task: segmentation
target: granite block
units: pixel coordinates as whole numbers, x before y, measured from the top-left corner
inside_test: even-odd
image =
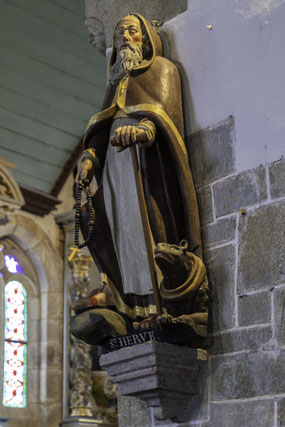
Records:
[[[284,197],[285,195],[285,159],[283,156],[281,159],[273,163],[269,166],[270,190],[272,199],[273,198],[277,198]]]
[[[210,187],[206,187],[197,191],[197,196],[199,212],[200,219],[201,225],[209,224],[209,223],[213,222],[214,218],[213,212],[212,195]]]
[[[285,201],[259,208],[240,218],[239,227],[239,253],[238,276],[238,293],[245,293],[248,291],[267,289],[285,282],[285,259],[284,255],[285,251]]]
[[[266,182],[265,169],[263,166],[259,166],[258,168],[243,172],[236,176],[230,177],[222,181],[217,183],[213,186],[214,192],[214,201],[216,216],[218,217],[229,214],[234,212],[238,212],[239,209],[249,207],[261,202],[267,199]]]
[[[236,226],[236,216],[231,218],[227,218],[220,220],[216,223],[202,228],[202,235],[203,243],[205,247],[209,247],[223,244],[229,242],[235,238]]]
[[[118,421],[119,427],[151,427],[152,425],[150,410],[149,406],[143,401],[133,396],[124,396],[118,395]]]
[[[274,302],[274,311],[275,325],[275,329],[276,337],[278,341],[280,346],[284,346],[285,344],[285,285],[284,287],[278,288],[273,290]]]
[[[130,347],[126,347],[119,350],[101,355],[100,364],[112,377],[114,382],[118,384],[120,394],[124,396],[133,396],[143,400],[152,408],[154,416],[157,420],[164,420],[176,418],[180,421],[183,421],[189,417],[188,402],[193,396],[201,393],[203,372],[206,367],[206,359],[207,353],[203,350],[190,349],[185,347],[161,342],[150,341],[145,343]]]
[[[285,397],[281,397],[283,398],[279,398],[278,405],[278,427],[285,427]]]
[[[244,294],[240,295],[238,300],[239,320],[239,325],[244,326],[255,324],[263,323],[267,323],[271,322],[271,291],[268,291],[250,295]]]
[[[232,399],[241,399],[267,395],[276,395],[284,392],[285,386],[285,375],[281,375],[284,373],[285,355],[285,350],[269,351],[263,351],[224,356],[214,357],[211,362],[212,366],[212,386],[211,392],[212,400],[218,401]]]
[[[190,163],[194,181],[197,188],[202,187],[218,179],[226,176],[235,171],[235,152],[234,119],[231,115],[227,119],[215,125],[191,135],[189,143],[190,159]]]
[[[218,335],[213,338],[213,344],[209,352],[214,355],[235,352],[244,350],[257,351],[259,347],[267,342],[271,339],[272,335],[272,330],[271,325],[267,327],[253,328],[247,329],[243,329],[226,332]]]
[[[205,368],[204,377],[200,379],[203,383],[202,392],[199,394],[193,396],[188,405],[188,410],[190,414],[190,418],[189,418],[188,422],[196,422],[208,419],[209,413],[209,404],[208,406],[209,396],[210,378],[209,369]],[[186,426],[190,424],[184,424]],[[183,423],[182,425],[181,427],[183,427]]]
[[[215,403],[211,404],[211,420],[209,423],[203,424],[203,427],[271,427],[274,425],[274,403],[273,399],[269,400],[262,399],[257,401],[253,401],[225,403]]]
[[[208,273],[210,294],[210,307],[209,312],[210,316],[209,326],[211,331],[218,331],[231,328],[234,324],[234,320],[235,316],[234,311],[235,310],[234,303],[235,250],[235,247],[232,245],[227,245],[227,246],[216,249],[205,251],[205,261]]]

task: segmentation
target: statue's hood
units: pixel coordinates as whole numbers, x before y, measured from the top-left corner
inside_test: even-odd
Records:
[[[150,43],[152,48],[150,54],[146,57],[143,60],[139,65],[131,71],[131,74],[140,71],[147,69],[151,65],[153,61],[156,56],[162,56],[162,44],[159,36],[155,29],[152,26],[149,21],[148,21],[143,17],[139,14],[135,13],[131,13],[127,15],[133,15],[137,17],[140,21],[142,27],[144,26],[149,37]],[[115,29],[113,39],[113,43],[112,52],[110,57],[110,61],[109,65],[110,69],[110,75],[112,71],[112,67],[116,60],[117,52],[115,45],[115,35],[116,27]]]

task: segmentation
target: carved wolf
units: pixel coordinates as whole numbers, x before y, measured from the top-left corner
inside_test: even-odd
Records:
[[[154,251],[155,255],[155,260],[162,273],[163,279],[160,285],[160,292],[164,314],[162,316],[149,318],[142,321],[133,323],[135,328],[154,329],[180,323],[191,327],[198,336],[207,337],[208,313],[208,282],[205,267],[202,260],[192,253],[187,251],[187,243],[184,239],[179,245],[163,243],[159,243]]]
[[[179,246],[165,243],[159,243],[155,249],[155,260],[163,275],[163,279],[160,285],[160,294],[162,299],[163,313],[160,317],[154,316],[132,324],[134,328],[151,329],[164,329],[173,325],[182,324],[190,326],[198,336],[206,337],[207,333],[208,315],[208,282],[205,268],[202,260],[191,253],[187,251],[187,241],[182,241]],[[73,310],[78,314],[96,307],[101,306],[105,308],[115,306],[115,302],[111,291],[105,284],[101,289],[92,292],[89,296],[82,299],[73,305]]]

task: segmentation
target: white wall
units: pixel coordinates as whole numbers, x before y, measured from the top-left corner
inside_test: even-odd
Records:
[[[170,46],[166,47],[166,56],[182,63],[188,82],[184,79],[184,90],[189,91],[188,110],[190,121],[187,126],[187,134],[209,126],[223,120],[231,114],[235,117],[236,131],[237,171],[247,170],[260,164],[276,160],[285,154],[285,0],[189,0],[188,11],[165,23],[162,30],[170,34]],[[212,31],[208,29],[207,25],[213,25]]]

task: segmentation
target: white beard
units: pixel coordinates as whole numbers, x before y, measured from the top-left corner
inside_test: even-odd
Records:
[[[129,74],[131,70],[138,66],[142,61],[143,57],[142,56],[142,44],[137,44],[134,51],[129,48],[128,49],[124,49],[118,52],[117,55],[116,61],[112,68],[112,74],[109,80],[113,85],[117,85],[120,80]]]

